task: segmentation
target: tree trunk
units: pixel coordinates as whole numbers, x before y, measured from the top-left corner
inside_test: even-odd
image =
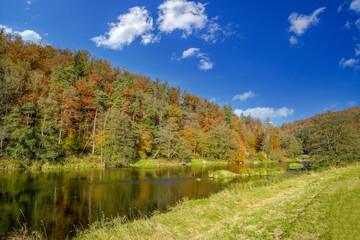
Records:
[[[108,116],[108,112],[106,111],[105,119],[104,122],[102,134],[101,149],[101,153],[102,163],[103,161],[104,155],[103,144],[105,136],[106,121],[107,121]]]
[[[155,158],[158,154],[160,151],[160,145],[158,151],[154,154],[153,159],[155,159]]]
[[[95,138],[96,128],[96,124],[98,109],[97,109],[95,113],[95,117],[94,121],[92,138],[93,140],[92,150],[92,154],[94,154],[95,150]]]
[[[46,115],[45,114],[44,118],[41,131],[41,136],[45,135],[44,134],[45,123],[46,119]]]

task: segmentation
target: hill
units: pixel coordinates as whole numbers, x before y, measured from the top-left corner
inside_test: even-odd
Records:
[[[6,161],[5,165],[24,167],[36,164],[40,166],[44,163],[61,163],[67,158],[91,156],[92,161],[99,161],[108,165],[126,165],[145,158],[161,158],[172,160],[188,161],[192,158],[200,158],[240,161],[250,158],[262,159],[269,158],[275,159],[294,156],[300,152],[287,149],[289,141],[294,146],[299,145],[293,137],[268,123],[262,123],[249,117],[240,118],[233,114],[230,104],[221,107],[214,103],[182,90],[178,87],[170,86],[167,81],[153,80],[144,75],[129,72],[126,67],[114,67],[106,60],[98,59],[85,50],[73,51],[66,49],[57,49],[45,44],[37,44],[23,41],[20,36],[7,34],[1,29],[0,39],[0,158]]]
[[[304,128],[309,127],[323,115],[327,113],[329,113],[332,115],[348,115],[351,117],[352,114],[354,118],[359,112],[360,114],[360,107],[352,107],[354,108],[349,108],[344,110],[338,111],[329,111],[325,113],[315,115],[315,116],[305,119],[295,121],[291,123],[286,123],[281,126],[282,129],[288,131],[292,132],[294,134],[298,131]]]

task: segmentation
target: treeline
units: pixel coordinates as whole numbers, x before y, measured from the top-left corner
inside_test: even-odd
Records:
[[[337,165],[350,162],[360,161],[360,107],[356,107],[335,112],[329,111],[315,116],[308,119],[296,121],[293,123],[283,124],[282,128],[283,130],[291,133],[299,139],[300,139],[304,153],[309,155],[321,165]]]
[[[20,36],[8,34],[1,30],[0,39],[0,158],[21,166],[27,166],[35,162],[40,163],[45,162],[58,163],[69,156],[97,156],[108,165],[125,164],[146,158],[161,158],[187,161],[194,157],[235,161],[241,161],[247,159],[279,159],[295,157],[303,153],[300,139],[305,142],[302,136],[296,137],[290,129],[273,127],[269,122],[262,123],[249,117],[238,117],[234,115],[230,104],[223,107],[173,86],[150,78],[141,74],[130,73],[126,68],[112,67],[108,61],[96,58],[86,51],[71,51],[67,49],[57,49],[48,45],[23,42]]]

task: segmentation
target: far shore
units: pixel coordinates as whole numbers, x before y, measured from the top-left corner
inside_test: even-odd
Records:
[[[116,168],[123,167],[127,168],[148,169],[163,167],[178,166],[185,165],[189,166],[202,165],[215,165],[238,164],[243,164],[247,163],[256,164],[266,163],[285,162],[294,162],[301,161],[301,159],[290,159],[276,160],[266,159],[261,161],[257,160],[246,160],[238,162],[231,161],[227,160],[214,160],[199,158],[195,158],[188,161],[175,160],[157,159],[142,159],[135,163],[119,164],[105,164],[101,159],[92,157],[86,157],[82,158],[66,158],[63,162],[59,163],[44,163],[38,162],[29,166],[24,167],[13,164],[9,161],[3,160],[0,163],[0,171],[44,171],[49,170],[72,169],[81,169],[104,168]]]

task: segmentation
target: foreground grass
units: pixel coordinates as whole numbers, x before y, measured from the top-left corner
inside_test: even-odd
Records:
[[[127,222],[122,218],[94,223],[90,228],[79,235],[76,239],[226,239],[360,239],[360,167],[355,166],[335,169],[280,181],[275,180],[271,181],[265,180],[258,182],[251,182],[247,184],[235,184],[225,190],[206,199],[186,201],[179,204],[170,211],[163,214],[155,214],[152,218]]]

